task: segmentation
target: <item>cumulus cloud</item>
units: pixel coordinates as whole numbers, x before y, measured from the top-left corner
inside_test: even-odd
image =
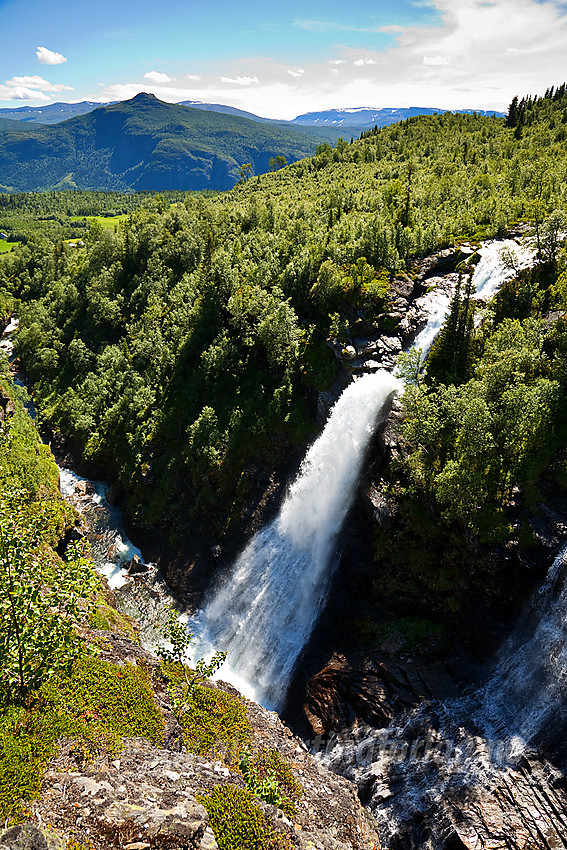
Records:
[[[376,59],[368,58],[360,58],[356,60],[355,59],[354,65],[358,67],[361,67],[365,65],[374,65],[378,64]]]
[[[225,83],[247,86],[254,84],[258,84],[259,80],[257,76],[238,76],[234,78],[224,76],[220,76],[220,80]]]
[[[67,90],[73,90],[72,87],[64,84],[53,84],[38,75],[34,75],[30,76],[14,76],[11,80],[6,81],[6,85],[22,86],[44,92],[59,92]]]
[[[144,78],[156,84],[166,83],[173,82],[173,79],[169,77],[166,73],[155,71],[151,71],[144,74]]]
[[[73,91],[72,87],[64,84],[53,84],[38,75],[30,76],[16,76],[0,85],[0,100],[38,100],[43,102],[51,100],[47,93],[55,93],[65,91]]]
[[[305,72],[304,69],[299,68],[295,70],[292,69],[288,69],[287,72],[289,75],[295,78],[299,78],[303,76]]]
[[[39,46],[36,50],[37,59],[41,64],[52,65],[58,65],[67,62],[66,57],[59,53],[51,50],[43,46]]]
[[[38,100],[43,102],[47,102],[51,99],[45,94],[22,86],[4,85],[0,84],[0,101],[21,100]]]

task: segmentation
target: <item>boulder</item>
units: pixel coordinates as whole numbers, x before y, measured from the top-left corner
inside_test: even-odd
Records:
[[[147,572],[149,568],[147,564],[142,561],[140,557],[135,553],[132,558],[124,563],[124,567],[127,571],[129,576],[142,574]]]

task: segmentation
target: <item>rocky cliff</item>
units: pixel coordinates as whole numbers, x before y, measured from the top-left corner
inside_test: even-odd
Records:
[[[125,738],[116,750],[101,747],[87,754],[74,739],[63,739],[45,771],[41,793],[27,808],[27,821],[0,832],[0,848],[14,850],[57,850],[87,848],[91,850],[171,848],[182,850],[211,850],[254,846],[283,850],[294,847],[315,850],[372,850],[380,845],[373,818],[360,804],[353,784],[324,768],[274,713],[240,697],[230,685],[210,684],[211,690],[220,690],[245,706],[247,728],[247,753],[277,752],[278,763],[289,765],[297,798],[292,811],[280,809],[249,793],[241,768],[212,746],[206,755],[191,752],[191,744],[178,721],[161,679],[158,659],[131,640],[115,633],[98,631],[89,635],[101,646],[100,658],[120,667],[134,664],[150,672],[154,687],[154,696],[164,722],[163,740],[156,744],[142,738]],[[216,822],[208,814],[203,800],[224,791],[227,801],[237,788],[261,826],[252,845],[245,833],[232,835],[212,828]]]

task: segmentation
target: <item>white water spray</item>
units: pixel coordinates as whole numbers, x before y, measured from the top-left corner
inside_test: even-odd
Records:
[[[389,372],[381,371],[363,377],[348,386],[335,405],[324,431],[306,454],[297,479],[291,487],[278,516],[253,538],[237,560],[229,576],[203,611],[197,627],[205,641],[216,649],[228,652],[228,662],[221,673],[260,703],[280,710],[296,660],[309,638],[325,600],[336,559],[335,552],[337,537],[352,502],[366,449],[379,417],[386,409],[399,383]]]
[[[518,270],[527,267],[533,262],[536,250],[525,245],[520,245],[514,240],[495,240],[484,245],[479,251],[481,258],[473,274],[474,300],[489,301],[505,282],[515,276]],[[451,295],[445,291],[434,291],[420,299],[421,307],[429,317],[426,325],[416,338],[412,347],[422,351],[422,361],[426,357],[448,314],[451,300]]]

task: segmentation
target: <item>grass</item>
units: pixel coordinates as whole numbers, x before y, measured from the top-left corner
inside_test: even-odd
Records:
[[[3,239],[0,239],[0,253],[8,253],[15,247],[19,246],[21,242],[9,242]]]
[[[119,223],[127,219],[129,214],[121,214],[113,216],[94,215],[86,216],[72,216],[68,218],[70,222],[86,220],[89,224],[96,222],[106,229],[114,228]]]

